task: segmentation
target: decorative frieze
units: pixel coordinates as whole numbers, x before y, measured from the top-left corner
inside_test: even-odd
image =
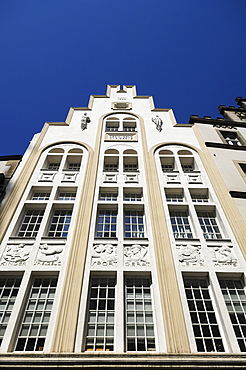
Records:
[[[104,267],[113,266],[117,266],[117,249],[115,245],[109,244],[95,244],[97,245],[93,245],[92,250],[91,262],[91,266],[97,266]]]
[[[30,251],[31,245],[27,245],[24,243],[19,243],[17,244],[11,244],[7,245],[4,253],[1,260],[0,265],[3,266],[25,266],[30,254]]]
[[[46,243],[44,244],[40,244],[36,260],[34,264],[37,265],[56,266],[61,265],[61,257],[64,247],[63,245],[48,244]]]
[[[205,265],[203,255],[202,257],[201,246],[199,245],[193,245],[190,244],[186,245],[177,245],[176,248],[178,253],[178,257],[179,261],[182,266],[203,266]]]
[[[238,266],[238,262],[237,259],[234,254],[232,246],[227,245],[223,245],[221,246],[217,246],[209,247],[212,258],[213,261],[215,266],[231,266],[236,267]]]
[[[130,267],[146,267],[150,266],[149,253],[149,247],[146,245],[133,244],[135,245],[130,245],[124,246],[124,265]]]

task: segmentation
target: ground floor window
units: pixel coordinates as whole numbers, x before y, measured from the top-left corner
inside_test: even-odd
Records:
[[[222,292],[225,302],[235,334],[241,351],[246,353],[246,296],[243,284],[242,284],[241,280],[235,279],[219,279],[219,281]]]
[[[184,278],[184,283],[186,296],[190,313],[191,320],[196,343],[198,353],[199,352],[225,352],[224,347],[216,315],[211,297],[207,280],[203,278]]]
[[[53,277],[54,278],[36,278],[33,282],[27,302],[22,322],[18,336],[17,343],[15,349],[17,351],[43,351],[51,313],[56,289],[57,282],[57,278]]]

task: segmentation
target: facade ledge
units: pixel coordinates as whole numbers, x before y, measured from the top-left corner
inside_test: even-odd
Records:
[[[205,142],[205,145],[208,147],[212,147],[225,149],[238,150],[244,151],[246,150],[246,146],[233,145],[220,143],[212,142]]]
[[[108,354],[102,353],[78,353],[46,354],[37,352],[30,354],[5,353],[0,355],[0,367],[3,369],[17,368],[42,369],[45,367],[49,369],[88,369],[92,370],[100,368],[105,369],[111,368],[114,369],[130,368],[149,369],[167,369],[174,370],[187,369],[194,370],[198,369],[202,370],[209,369],[245,369],[245,365],[246,355],[240,354],[213,353],[199,354],[185,354],[143,353],[124,353],[116,354],[112,353]]]

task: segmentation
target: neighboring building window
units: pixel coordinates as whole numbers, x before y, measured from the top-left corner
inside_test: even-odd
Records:
[[[220,331],[217,321],[212,301],[210,295],[208,284],[206,279],[194,279],[184,278],[184,283],[187,300],[194,334],[198,353],[199,352],[224,352],[224,348]]]
[[[246,352],[246,296],[245,292],[244,287],[241,281],[237,279],[219,279],[220,285],[231,321],[241,352]]]
[[[43,351],[46,336],[54,299],[57,282],[57,278],[36,278],[31,288],[23,319],[18,338],[15,350],[18,351]]]
[[[88,319],[85,346],[85,351],[114,351],[114,331],[115,309],[115,288],[116,282],[115,278],[91,278],[88,308]]]
[[[145,236],[144,231],[144,222],[143,211],[125,210],[124,220],[125,230],[125,237],[134,238],[142,238]]]
[[[68,168],[70,170],[79,171],[80,169],[81,164],[79,163],[69,163]]]
[[[47,169],[51,170],[58,171],[59,167],[60,167],[60,163],[53,162],[49,162],[51,163],[48,163],[48,165]]]
[[[44,213],[44,210],[40,209],[36,210],[32,209],[28,209],[25,214],[17,235],[17,236],[22,237],[36,237],[42,221]]]
[[[174,238],[193,238],[192,234],[191,227],[190,228],[188,213],[184,211],[170,211],[170,218],[173,232]]]
[[[155,351],[155,341],[153,316],[151,297],[151,288],[150,279],[146,278],[127,278],[125,286],[126,312],[126,339],[127,351]]]
[[[76,192],[60,192],[57,198],[57,200],[75,200],[76,196]]]
[[[105,238],[116,237],[117,219],[117,211],[115,210],[107,210],[99,209],[98,214],[97,224],[96,237],[100,237],[99,238],[103,237]]]
[[[124,201],[141,201],[142,199],[142,194],[140,193],[124,193]]]
[[[70,224],[72,216],[72,210],[67,209],[63,210],[62,209],[59,209],[55,210],[52,217],[48,234],[48,237],[67,237]]]
[[[222,237],[218,226],[216,220],[215,213],[213,212],[198,211],[197,214],[201,228],[202,228],[204,238],[207,239],[221,239]]]
[[[35,192],[32,196],[31,200],[49,200],[50,196],[50,192]]]
[[[117,196],[118,196],[117,192],[101,192],[99,195],[99,200],[106,201],[117,201]]]
[[[237,134],[236,132],[224,131],[220,131],[223,137],[227,144],[235,146],[240,146],[242,145],[239,139],[238,138]]]
[[[21,279],[19,278],[3,278],[1,279],[0,280],[0,345],[1,345],[3,337],[7,327],[9,320],[19,289],[21,281]]]

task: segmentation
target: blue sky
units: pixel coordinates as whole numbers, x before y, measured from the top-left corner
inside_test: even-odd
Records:
[[[23,154],[33,135],[40,131],[45,121],[65,121],[69,107],[82,107],[87,105],[90,94],[105,94],[107,84],[136,84],[138,95],[153,95],[156,107],[161,108],[172,108],[179,123],[187,123],[191,114],[218,116],[218,104],[235,105],[234,99],[238,96],[246,97],[246,47],[245,43],[246,27],[246,0],[238,0],[87,0],[1,0],[0,5],[0,45],[1,49],[0,66],[1,138],[0,155]]]

